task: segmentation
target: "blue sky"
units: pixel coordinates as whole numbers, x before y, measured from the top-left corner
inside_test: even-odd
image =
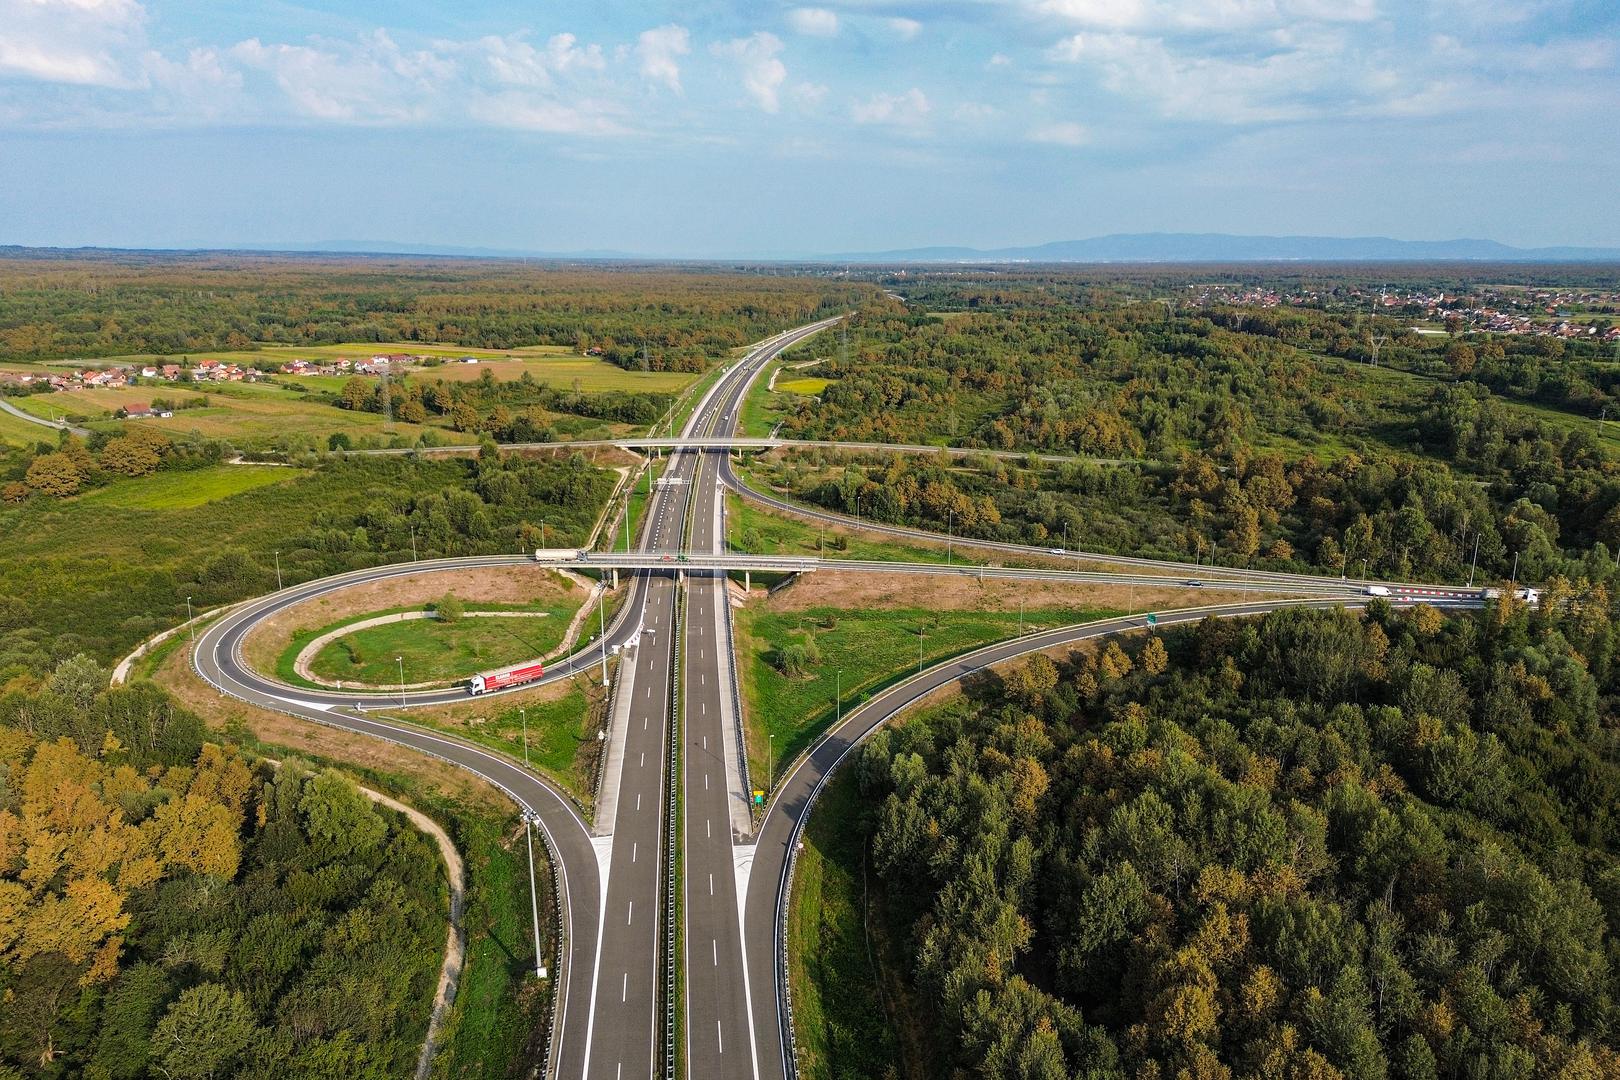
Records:
[[[994,247],[1135,230],[1494,238],[1517,244],[1620,244],[1620,5],[1610,0],[1002,0],[634,3],[584,2],[221,3],[216,0],[0,0],[0,243],[176,247],[351,240],[538,250],[615,249],[662,255],[771,255],[959,243]]]

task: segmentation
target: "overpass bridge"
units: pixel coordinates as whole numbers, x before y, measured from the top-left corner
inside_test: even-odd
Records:
[[[1035,453],[972,447],[851,441],[807,440],[765,437],[717,436],[627,436],[622,438],[498,444],[501,451],[559,451],[617,449],[629,451],[726,450],[768,451],[778,449],[815,449],[858,453],[941,454],[959,458],[980,457],[1059,464],[1085,462],[1101,465],[1122,465],[1138,463],[1134,458],[1103,458],[1072,454]],[[337,451],[343,456],[388,456],[474,454],[481,448],[474,444]]]
[[[808,556],[717,554],[680,550],[656,550],[626,553],[568,551],[537,551],[534,562],[545,567],[603,571],[670,571],[678,574],[693,573],[760,573],[803,574],[817,572],[950,576],[983,579],[1223,590],[1348,599],[1379,595],[1398,600],[1450,603],[1479,602],[1484,594],[1480,589],[1411,585],[1374,585],[1334,578],[1282,578],[1264,573],[1197,576],[1144,572],[1092,571],[976,564],[837,559]]]

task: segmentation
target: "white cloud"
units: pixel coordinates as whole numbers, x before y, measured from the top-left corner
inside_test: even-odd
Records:
[[[681,92],[679,59],[690,51],[689,34],[686,28],[674,23],[644,31],[638,36],[635,53],[639,61],[639,70],[642,77],[649,82],[661,83],[677,93]]]
[[[145,9],[134,0],[0,0],[0,75],[11,75],[45,82],[108,87],[139,85],[141,76],[129,61],[131,51],[143,46]]]
[[[914,127],[923,123],[932,109],[926,95],[919,89],[914,87],[900,94],[878,94],[863,102],[855,103],[851,108],[851,118],[855,123]]]
[[[923,28],[923,24],[917,20],[905,17],[894,17],[887,19],[887,24],[892,33],[903,41],[911,41],[919,36]]]
[[[788,13],[787,20],[790,27],[799,34],[817,37],[833,37],[839,33],[839,18],[835,12],[822,8],[795,8]]]
[[[1233,123],[1276,123],[1345,115],[1398,115],[1443,110],[1454,94],[1438,79],[1417,84],[1401,73],[1404,66],[1379,53],[1360,50],[1341,30],[1303,27],[1281,29],[1251,39],[1249,52],[1203,50],[1162,38],[1115,32],[1082,32],[1063,39],[1048,52],[1051,60],[1076,66],[1095,76],[1107,90],[1145,102],[1167,117]]]
[[[716,57],[731,61],[737,70],[748,94],[762,110],[773,114],[780,109],[779,91],[787,76],[787,68],[777,56],[784,48],[782,41],[773,34],[761,30],[748,37],[715,44],[710,49]]]
[[[1089,134],[1085,126],[1072,122],[1058,122],[1052,124],[1041,126],[1030,131],[1029,137],[1032,141],[1070,147],[1078,147],[1089,141]]]
[[[267,73],[299,113],[317,120],[369,124],[396,124],[430,119],[445,84],[457,76],[457,66],[448,56],[430,50],[402,50],[385,31],[380,31],[347,43],[316,39],[313,45],[265,44],[256,39],[239,42],[228,54],[243,66]],[[487,48],[487,42],[475,42],[469,49]],[[507,76],[533,74],[506,70]]]

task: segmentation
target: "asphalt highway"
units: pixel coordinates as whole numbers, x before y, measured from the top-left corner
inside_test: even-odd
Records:
[[[753,1077],[754,1031],[749,1019],[751,990],[747,982],[734,854],[733,809],[747,823],[746,791],[733,790],[732,778],[745,774],[739,762],[745,754],[733,709],[733,644],[730,638],[726,574],[722,571],[689,572],[684,664],[685,724],[682,734],[684,983],[686,1077],[696,1078]],[[718,473],[726,451],[685,451],[699,460],[686,550],[715,555],[723,550],[723,511]],[[738,408],[750,384],[775,351],[761,353],[717,384],[719,402],[700,430],[724,437],[736,426]],[[810,328],[783,345],[793,344],[816,331]]]

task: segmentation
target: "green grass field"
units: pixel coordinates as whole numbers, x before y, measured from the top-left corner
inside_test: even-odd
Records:
[[[104,508],[149,511],[176,510],[193,508],[270,485],[292,482],[305,474],[305,470],[277,466],[219,465],[207,469],[161,472],[145,477],[119,480],[82,496],[76,501]]]
[[[867,872],[863,817],[871,811],[861,801],[855,769],[846,767],[837,771],[824,787],[812,811],[795,868],[787,932],[794,1019],[801,1075],[808,1080],[832,1080],[849,1077],[881,1078],[897,1065],[896,1035],[882,991],[881,974],[873,962],[883,963],[888,942],[880,911],[872,911],[870,886],[876,885],[876,876]]]
[[[350,633],[324,646],[311,662],[311,671],[324,679],[382,687],[398,683],[401,668],[395,657],[401,658],[407,684],[450,682],[467,678],[477,672],[539,658],[558,648],[576,606],[563,603],[545,609],[532,617],[464,617],[448,624],[435,619],[418,619],[370,627]]]
[[[22,419],[0,410],[0,446],[31,448],[37,444],[44,443],[54,446],[59,438],[57,433],[42,426]],[[19,402],[24,399],[8,399],[20,408]]]
[[[841,691],[843,712],[859,704],[874,690],[919,670],[919,645],[924,666],[982,645],[1018,636],[1020,617],[1018,611],[935,611],[922,608],[873,610],[820,608],[778,613],[752,603],[738,612],[736,620],[738,664],[745,705],[750,771],[756,783],[781,774],[781,767],[835,722],[834,693]],[[1111,610],[1083,608],[1040,608],[1023,613],[1026,632],[1089,621],[1119,614]],[[786,675],[777,665],[780,649],[813,638],[821,657],[805,677]]]

